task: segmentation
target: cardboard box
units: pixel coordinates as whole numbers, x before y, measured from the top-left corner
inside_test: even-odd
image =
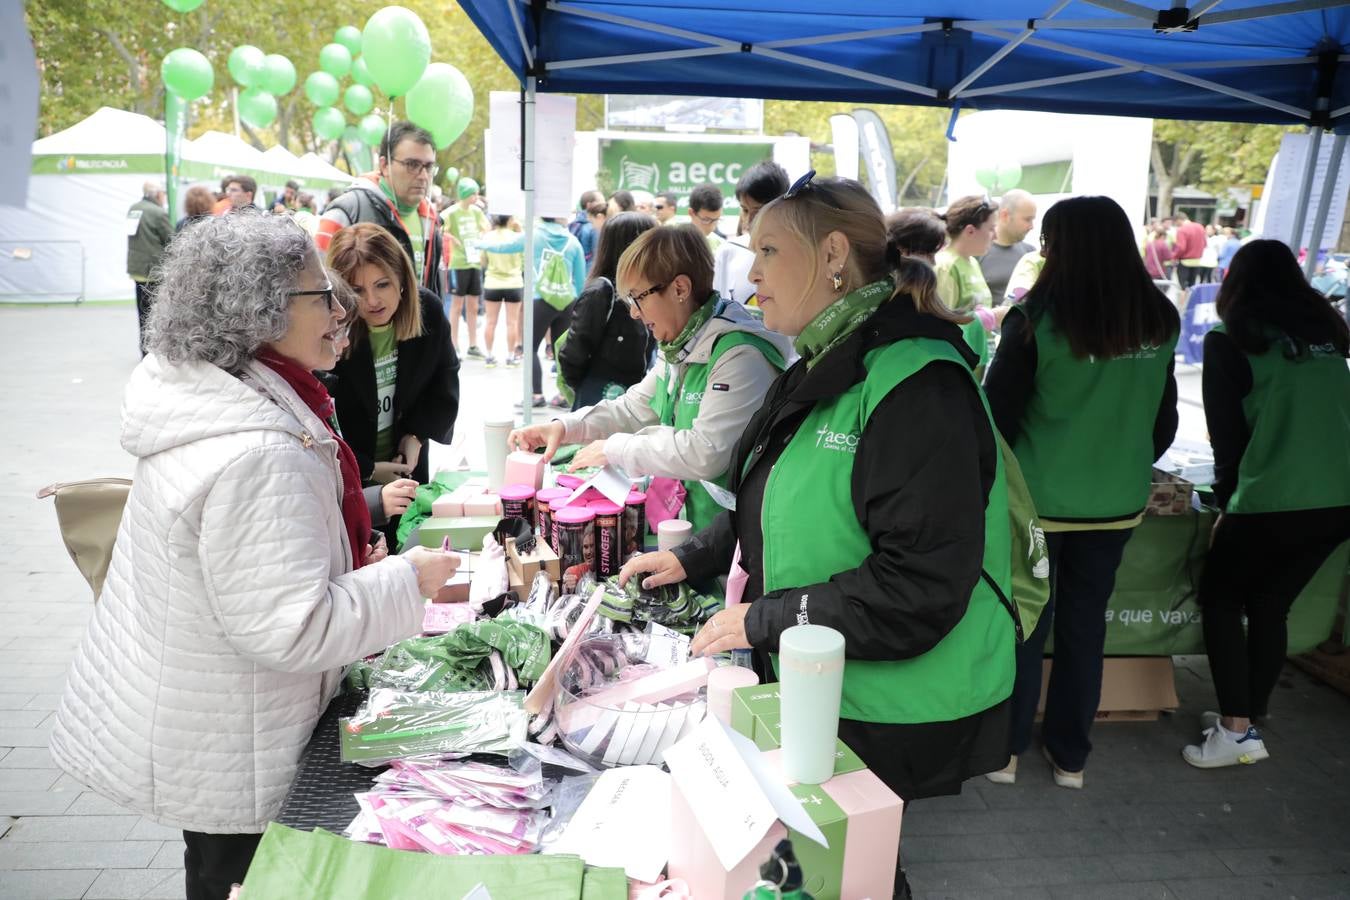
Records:
[[[1177,475],[1165,472],[1155,467],[1153,471],[1152,484],[1148,502],[1145,508],[1145,515],[1181,515],[1186,513],[1191,507],[1194,484]]]
[[[419,529],[419,542],[423,547],[440,548],[445,538],[449,536],[452,549],[482,551],[484,536],[492,532],[499,520],[495,515],[484,517],[431,517],[423,521]]]
[[[508,455],[505,464],[503,485],[528,485],[538,492],[542,487],[546,465],[542,454],[517,450]]]
[[[506,551],[508,563],[508,570],[514,569],[514,574],[518,574],[520,582],[527,586],[532,584],[537,574],[542,570],[547,571],[551,580],[556,583],[562,579],[561,563],[557,555],[549,545],[542,540],[536,539],[534,550],[529,554],[522,556],[517,552],[515,538],[508,538],[506,542]]]
[[[780,695],[777,682],[764,685],[753,685],[733,690],[731,729],[751,739],[760,750],[768,751],[781,748],[781,724]],[[865,763],[839,739],[836,750],[835,776],[865,769]]]
[[[472,573],[466,570],[459,570],[436,593],[431,599],[435,603],[466,603],[469,599],[469,595]]]
[[[1174,669],[1171,657],[1109,657],[1103,660],[1103,678],[1101,698],[1096,716],[1096,721],[1152,721],[1158,719],[1161,710],[1175,710],[1179,705],[1174,682]],[[1037,709],[1037,719],[1041,718],[1045,704],[1045,694],[1049,679],[1052,660],[1046,659],[1043,663],[1041,699]]]
[[[464,502],[464,514],[469,517],[486,517],[493,516],[500,518],[502,514],[502,506],[500,498],[497,494],[489,492],[476,495]]]
[[[883,898],[892,896],[899,848],[903,802],[873,773],[864,768],[835,776],[822,785],[793,785],[791,790],[826,837],[830,847],[823,847],[789,827],[788,835],[806,878],[805,890],[818,900],[843,900],[847,898]],[[781,773],[781,750],[765,753],[765,761]]]

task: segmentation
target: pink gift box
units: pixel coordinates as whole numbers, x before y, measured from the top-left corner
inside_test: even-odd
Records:
[[[464,503],[465,515],[469,517],[480,516],[499,516],[503,513],[500,497],[494,493],[485,493],[476,496]]]
[[[465,514],[462,499],[455,497],[453,492],[441,496],[433,501],[432,508],[432,515],[436,517],[462,518]]]
[[[536,491],[542,488],[546,465],[542,455],[531,452],[521,451],[515,451],[508,455],[505,464],[505,471],[504,484],[513,485],[531,485]]]
[[[725,870],[677,782],[672,779],[672,818],[668,878],[685,880],[690,889],[690,896],[699,900],[740,900],[759,879],[759,868],[771,855],[776,844],[788,834],[781,822],[775,821],[761,841],[730,871]]]

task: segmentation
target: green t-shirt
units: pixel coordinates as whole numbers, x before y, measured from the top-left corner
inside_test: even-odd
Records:
[[[377,429],[375,445],[375,462],[391,461],[396,450],[396,439],[394,433],[394,410],[397,373],[398,347],[394,327],[390,325],[371,327],[369,331],[375,375],[377,398]]]
[[[964,257],[944,249],[935,256],[938,294],[948,307],[958,312],[969,312],[978,307],[987,307],[991,305],[991,292],[983,276],[979,261],[972,257]]]
[[[478,268],[482,261],[481,251],[476,248],[469,246],[470,242],[488,233],[489,225],[487,218],[481,209],[473,205],[466,208],[456,204],[447,209],[443,215],[444,221],[444,231],[455,238],[450,266],[454,270],[471,269]]]
[[[423,230],[423,220],[415,208],[412,212],[406,214],[400,213],[400,218],[409,236],[411,245],[413,249],[413,262],[415,271],[420,283],[424,273],[426,236]]]

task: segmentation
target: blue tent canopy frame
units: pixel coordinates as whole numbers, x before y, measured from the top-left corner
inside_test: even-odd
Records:
[[[525,114],[523,177],[529,219],[533,210],[532,114],[534,93],[669,94],[1047,111],[1171,119],[1307,125],[1311,132],[1310,163],[1316,160],[1323,131],[1335,132],[1328,187],[1314,213],[1314,234],[1322,234],[1336,172],[1350,129],[1350,76],[1340,71],[1350,59],[1350,0],[1191,0],[1160,8],[1122,0],[696,0],[460,0],[467,14],[521,82]],[[1293,234],[1303,234],[1314,175],[1311,163],[1304,174]],[[530,316],[526,316],[526,345],[531,347]]]

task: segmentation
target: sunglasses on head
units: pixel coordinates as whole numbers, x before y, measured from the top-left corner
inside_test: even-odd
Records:
[[[786,199],[790,199],[812,186],[812,182],[816,174],[816,170],[812,169],[798,179],[782,196]]]

